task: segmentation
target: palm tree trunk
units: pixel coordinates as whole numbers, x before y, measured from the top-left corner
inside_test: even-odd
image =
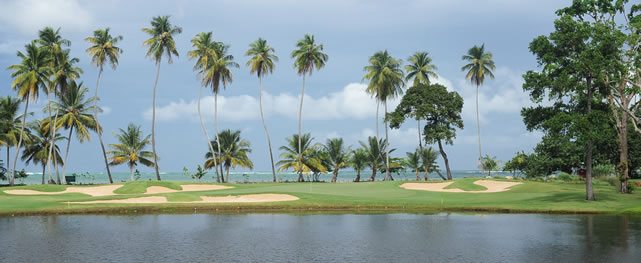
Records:
[[[384,121],[385,125],[385,135],[387,144],[386,159],[386,175],[385,180],[394,180],[391,174],[390,169],[389,159],[390,149],[390,144],[388,136],[388,128],[386,117]],[[387,108],[387,102],[386,100],[382,103],[384,103],[385,116],[386,115],[388,111]]]
[[[133,183],[134,179],[134,166],[130,165],[130,181],[132,181]]]
[[[439,148],[439,150],[443,158],[446,168],[447,176],[447,180],[452,180],[452,175],[449,164],[449,160],[443,148],[443,146],[441,140],[437,140],[437,141]]]
[[[375,124],[376,130],[376,136],[377,142],[380,137],[379,126],[379,110],[380,104],[377,100],[376,105],[376,120]]]
[[[482,148],[481,143],[480,126],[479,107],[479,86],[477,83],[476,96],[476,107],[477,127],[477,136],[479,151],[479,157],[478,162],[479,160],[479,163],[482,158]]]
[[[156,61],[157,69],[156,76],[153,88],[152,101],[152,149],[154,156],[153,155],[154,163],[154,167],[157,179],[159,181],[161,180],[159,170],[159,166],[157,157],[158,157],[156,149],[155,131],[156,109],[156,95],[157,85],[159,77],[160,71],[160,65],[161,65],[160,61]]]
[[[26,118],[28,110],[30,93],[28,92],[26,95],[26,100],[25,109],[23,115],[21,130],[19,137],[18,143],[16,148],[16,152],[10,178],[10,183],[9,181],[10,186],[13,186],[15,182],[15,173],[17,165],[17,161],[19,156],[19,154],[23,139],[23,135],[26,124]]]
[[[304,181],[302,174],[302,169],[299,168],[302,167],[302,110],[304,98],[305,86],[305,80],[306,76],[307,75],[303,74],[303,83],[301,91],[301,95],[299,108],[298,121],[298,150],[299,172],[299,177],[298,181],[300,182]]]
[[[67,165],[68,165],[68,156],[70,148],[70,144],[73,130],[74,126],[72,125],[69,131],[67,146],[65,154],[65,157],[63,165],[62,177],[65,178]],[[59,175],[58,175],[57,179],[57,183],[60,184],[61,184],[61,179]]]
[[[214,148],[211,142],[211,139],[206,128],[204,121],[202,117],[201,108],[202,88],[203,87],[199,87],[199,93],[198,98],[197,109],[199,117],[201,127],[205,135],[210,152],[214,155]],[[217,182],[220,183],[220,175],[216,169]],[[217,166],[215,157],[214,159],[214,167],[216,167]]]
[[[10,147],[9,143],[7,143],[6,148],[6,157],[7,161],[6,162],[7,170],[9,170],[10,162]]]
[[[360,176],[361,170],[357,170],[356,173],[356,179],[355,177],[354,182],[360,182],[360,180],[361,174]]]
[[[230,166],[227,166],[225,167],[226,171],[226,181],[229,182],[230,182],[229,180],[230,170]]]
[[[42,184],[44,184],[45,180],[45,173],[46,167],[46,163],[42,165]]]
[[[217,104],[217,99],[218,93],[217,89],[214,89],[214,115],[215,135],[216,139],[217,151],[219,158],[221,155],[221,150],[220,146],[221,142],[219,138],[218,122],[217,113],[217,108],[218,108]],[[220,174],[223,178],[222,180],[223,182],[228,181],[224,179],[224,175],[222,171],[222,164],[220,164],[221,166],[220,170]],[[217,160],[218,159],[214,158],[214,165],[216,165]]]
[[[429,174],[430,172],[429,167],[427,164],[424,168],[425,170],[424,175],[424,179],[425,181],[429,181]]]
[[[596,200],[593,190],[592,179],[593,143],[592,138],[588,138],[586,149],[585,163],[586,169],[586,200],[591,201]],[[592,100],[593,94],[592,79],[588,77],[587,82],[587,89],[588,87],[587,96],[587,110],[586,115],[590,115],[592,111]]]
[[[48,172],[47,173],[50,180],[52,178],[52,174],[50,162],[51,160],[51,156],[53,153],[53,148],[55,144],[54,139],[55,141],[55,136],[57,128],[56,123],[57,123],[58,115],[58,110],[55,112],[53,122],[51,122],[51,115],[50,118],[50,137],[51,143],[49,146],[49,150],[47,162],[47,168]],[[55,165],[54,163],[54,167],[55,169]],[[55,159],[54,162],[55,164]]]
[[[97,132],[102,152],[106,170],[108,175],[108,177],[110,184],[113,184],[113,180],[110,169],[107,157],[106,152],[102,138],[102,130],[98,128]],[[100,123],[98,121],[98,107],[97,103],[98,103],[97,99],[98,97],[99,85],[101,77],[103,71],[102,66],[99,71],[96,83],[95,92],[95,97],[94,108],[95,106],[94,118],[96,121],[96,123]]]
[[[419,169],[417,168],[415,169],[416,181],[420,181],[419,173]]]
[[[261,118],[265,134],[267,139],[270,158],[273,178],[273,182],[277,182],[275,171],[275,167],[272,149],[271,141],[267,126],[265,120],[263,111],[262,94],[262,77],[259,76],[259,105]]]
[[[421,130],[420,119],[417,119],[417,127],[418,133],[419,149],[422,150],[423,148],[422,143]]]
[[[370,178],[370,181],[375,181],[375,179],[377,172],[378,168],[377,166],[373,166],[372,169],[372,174]]]
[[[338,171],[338,169],[334,169],[333,173],[332,173],[333,175],[331,179],[331,182],[334,183],[337,181]]]
[[[224,176],[222,163],[221,162],[218,166],[217,171],[218,172],[220,173],[222,182],[223,183],[227,182]]]
[[[48,93],[47,96],[47,101],[48,101],[47,105],[49,117],[49,131],[50,135],[49,137],[50,141],[53,142],[55,136],[54,128],[53,128],[55,125],[55,121],[52,122],[51,107],[51,100],[50,93]],[[50,166],[52,152],[53,148],[53,143],[51,143],[49,146],[47,159],[45,163],[47,169],[50,169],[51,165]],[[42,184],[44,184],[45,178],[44,180],[44,175],[43,173]],[[57,111],[56,113],[56,118],[57,116]]]

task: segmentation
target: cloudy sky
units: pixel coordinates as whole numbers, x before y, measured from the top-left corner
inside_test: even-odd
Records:
[[[114,133],[131,122],[142,125],[146,131],[150,132],[151,93],[155,70],[153,62],[146,58],[142,43],[146,37],[140,29],[146,27],[153,16],[170,14],[173,24],[183,27],[183,33],[175,37],[180,57],[172,64],[163,64],[158,89],[158,108],[157,137],[161,171],[180,171],[183,166],[192,167],[201,162],[207,148],[198,121],[196,106],[200,84],[185,53],[190,49],[190,39],[199,32],[212,31],[215,38],[231,45],[230,50],[241,67],[233,71],[234,81],[219,97],[220,128],[241,129],[243,137],[251,141],[253,149],[252,157],[258,170],[268,170],[269,160],[257,104],[257,79],[249,74],[244,54],[250,42],[260,37],[265,38],[275,49],[280,59],[273,74],[264,79],[266,115],[276,153],[286,137],[296,131],[296,113],[301,81],[293,69],[289,55],[296,41],[307,33],[314,34],[329,56],[327,66],[307,80],[303,120],[304,130],[310,132],[319,143],[330,137],[340,136],[353,145],[375,133],[375,102],[364,92],[363,69],[370,55],[385,48],[394,56],[405,60],[415,51],[429,51],[439,69],[439,82],[460,93],[465,101],[463,113],[466,129],[458,131],[454,146],[447,146],[453,169],[474,169],[476,156],[474,101],[475,88],[464,81],[461,57],[472,45],[484,43],[493,54],[497,67],[495,80],[488,81],[481,89],[480,106],[484,151],[504,161],[520,150],[530,151],[541,136],[525,131],[519,112],[522,107],[531,104],[522,89],[522,72],[536,68],[536,62],[527,47],[532,38],[552,31],[555,10],[568,4],[564,1],[487,0],[482,3],[468,0],[410,0],[404,1],[326,0],[320,1],[274,0],[270,1],[250,0],[195,1],[119,0],[92,1],[72,0],[0,0],[0,69],[17,63],[16,51],[23,49],[24,44],[37,36],[37,31],[44,26],[61,27],[63,36],[72,41],[71,53],[80,59],[85,85],[93,89],[97,73],[84,51],[89,45],[82,40],[97,28],[110,27],[113,33],[123,35],[123,53],[116,71],[106,70],[101,86],[101,104],[106,111],[100,119],[104,127],[106,143],[114,143]],[[103,171],[97,140],[82,144],[72,142],[69,164],[72,171]],[[390,142],[402,153],[413,150],[417,144],[415,121],[390,132]],[[0,75],[0,95],[12,95],[10,72],[5,70]],[[213,129],[213,97],[205,97],[202,104],[209,129]],[[42,96],[32,109],[39,112],[45,102]],[[124,171],[127,167],[118,167],[115,171]]]

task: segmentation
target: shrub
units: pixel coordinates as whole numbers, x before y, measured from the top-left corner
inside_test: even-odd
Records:
[[[556,178],[561,181],[566,182],[578,181],[578,177],[565,172],[560,172],[557,176]]]
[[[593,167],[593,176],[598,177],[615,176],[616,174],[616,169],[615,165],[609,164],[598,164]]]
[[[636,184],[632,184],[628,183],[627,186],[627,192],[628,194],[632,194],[636,188],[636,186],[635,186]]]

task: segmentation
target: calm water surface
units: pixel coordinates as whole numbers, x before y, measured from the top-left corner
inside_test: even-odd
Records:
[[[268,214],[225,215],[196,214],[192,215],[94,216],[56,216],[0,217],[0,261],[7,262],[252,262],[641,262],[641,218],[620,216],[564,215],[474,215],[452,214],[419,215],[413,214],[357,215],[302,215]]]

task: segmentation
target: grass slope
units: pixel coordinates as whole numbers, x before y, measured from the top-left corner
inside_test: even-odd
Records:
[[[172,193],[160,194],[172,202],[185,201],[197,201],[201,195],[216,196],[268,193],[279,193],[295,195],[301,199],[296,201],[271,203],[187,204],[104,204],[70,205],[66,202],[128,198],[146,196],[142,194],[147,186],[157,185],[179,190],[181,184],[192,184],[176,182],[152,182],[146,181],[128,183],[116,191],[124,194],[119,196],[95,197],[76,193],[57,195],[24,196],[8,195],[3,190],[22,189],[26,187],[0,187],[0,214],[11,215],[61,213],[135,213],[146,212],[161,213],[207,211],[257,211],[290,212],[330,211],[369,212],[373,211],[392,212],[474,211],[511,212],[569,213],[624,213],[641,214],[641,193],[619,194],[615,188],[604,183],[595,183],[596,202],[588,202],[584,200],[584,184],[560,183],[528,182],[512,187],[510,191],[497,193],[450,193],[407,190],[399,187],[402,182],[336,183],[277,183],[233,184],[234,188],[212,191]],[[473,180],[462,179],[455,182],[460,187],[468,187]],[[27,187],[35,190],[41,186]],[[50,190],[55,189],[42,186]]]
[[[479,179],[471,178],[465,178],[463,179],[456,180],[451,184],[444,188],[447,189],[460,189],[464,191],[480,191],[487,190],[487,188],[486,187],[479,185],[473,183]]]

